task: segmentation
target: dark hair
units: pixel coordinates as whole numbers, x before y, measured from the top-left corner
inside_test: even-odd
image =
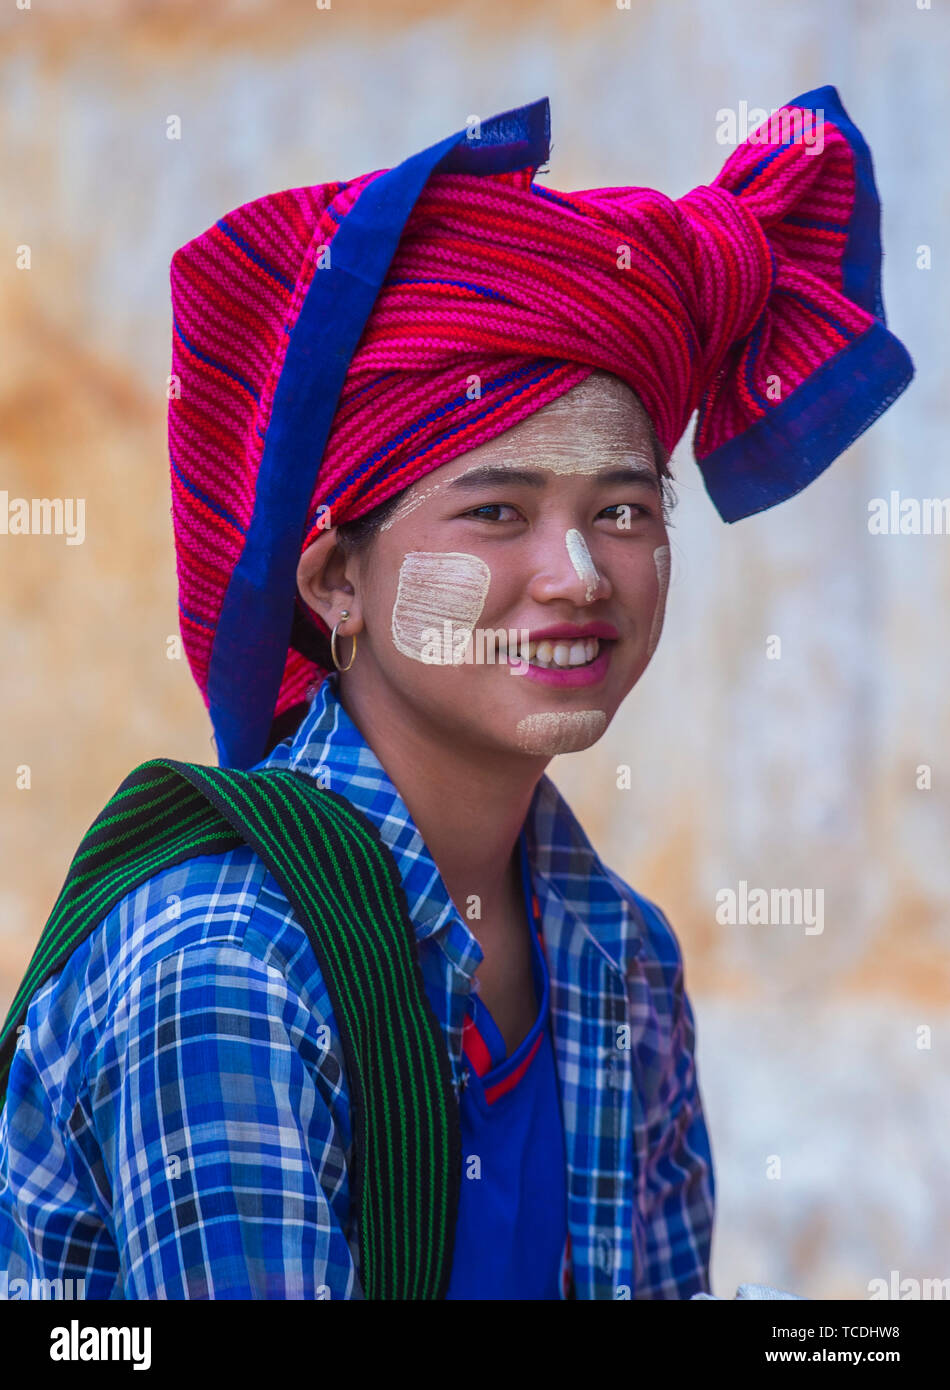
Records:
[[[674,479],[669,467],[668,458],[657,436],[651,421],[650,423],[650,434],[656,468],[660,483],[661,504],[665,523],[669,524],[672,511],[676,504],[677,498],[673,485]]]
[[[392,496],[364,515],[352,521],[343,523],[337,529],[337,534],[343,546],[348,552],[353,553],[365,548],[375,537],[382,525],[395,510],[397,506],[404,498],[404,493],[397,493]]]

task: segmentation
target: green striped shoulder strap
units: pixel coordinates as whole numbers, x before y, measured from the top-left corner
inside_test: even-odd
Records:
[[[306,931],[326,983],[342,1044],[351,1099],[354,1146],[350,1188],[358,1210],[362,1285],[367,1299],[444,1299],[450,1276],[461,1176],[461,1131],[448,1050],[425,991],[403,885],[393,856],[370,821],[342,796],[320,786],[307,774],[290,770],[237,771],[156,758],[138,766],[123,782],[83,838],[0,1034],[0,1107],[4,1101],[11,1062],[30,999],[125,895],[160,871],[198,855],[219,853],[248,843],[267,865]]]

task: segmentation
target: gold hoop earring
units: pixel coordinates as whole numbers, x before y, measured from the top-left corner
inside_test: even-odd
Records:
[[[332,659],[337,670],[342,671],[349,670],[355,659],[357,644],[357,638],[355,634],[351,637],[352,643],[352,649],[350,661],[346,666],[341,666],[338,660],[336,648],[337,631],[341,623],[347,619],[350,615],[348,610],[344,609],[341,613],[341,618],[333,627],[331,635],[331,653]]]

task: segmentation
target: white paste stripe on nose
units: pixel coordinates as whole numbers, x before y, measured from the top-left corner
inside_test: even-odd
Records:
[[[581,532],[574,527],[566,532],[566,543],[568,554],[575,571],[586,587],[585,602],[590,603],[600,583],[600,577]]]

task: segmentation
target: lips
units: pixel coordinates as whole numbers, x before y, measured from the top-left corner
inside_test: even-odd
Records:
[[[599,621],[588,624],[580,624],[562,623],[529,632],[529,641],[554,640],[558,639],[570,641],[599,638],[617,641],[620,635],[615,626],[606,622]]]

